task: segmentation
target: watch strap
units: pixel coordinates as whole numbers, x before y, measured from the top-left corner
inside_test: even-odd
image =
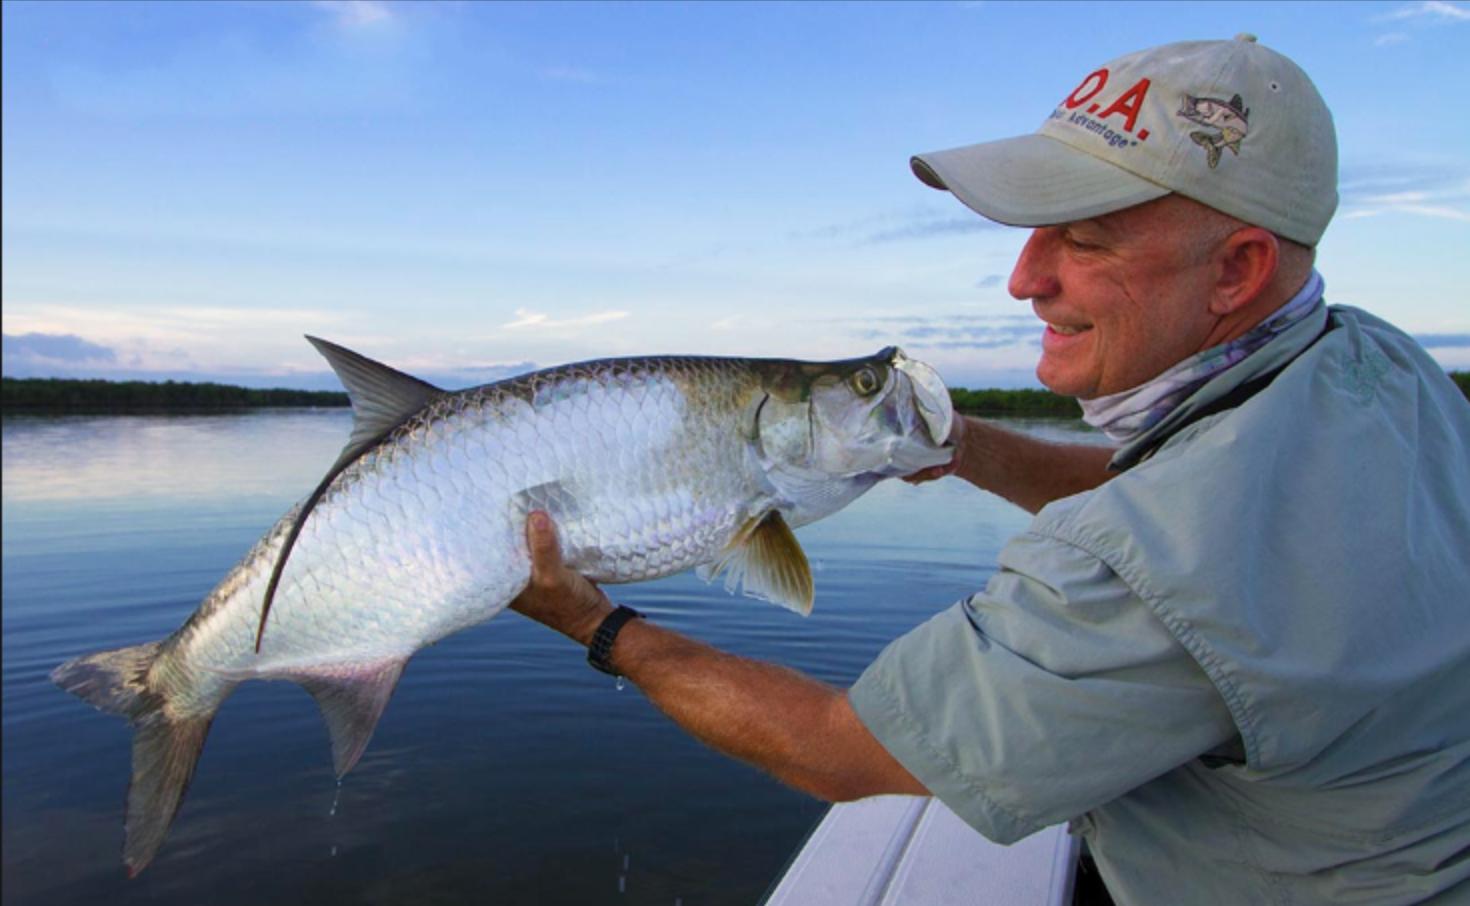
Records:
[[[644,618],[643,614],[631,608],[620,605],[602,621],[594,633],[591,643],[588,648],[587,661],[594,668],[609,675],[618,676],[610,661],[611,651],[618,634],[629,621],[636,618]]]

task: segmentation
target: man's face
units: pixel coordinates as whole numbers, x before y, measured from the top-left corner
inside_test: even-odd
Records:
[[[1009,292],[1016,298],[1031,300],[1036,313],[1046,324],[1037,376],[1053,392],[1087,399],[1114,394],[1143,384],[1189,356],[1215,344],[1221,322],[1208,308],[1221,265],[1214,254],[1225,234],[1211,212],[1184,198],[1170,196],[1091,220],[1035,229],[1010,276]]]

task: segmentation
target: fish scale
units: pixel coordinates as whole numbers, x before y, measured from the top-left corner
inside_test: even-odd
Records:
[[[299,683],[315,697],[326,721],[339,777],[356,764],[409,658],[421,648],[496,616],[526,586],[530,568],[523,523],[532,510],[546,510],[556,521],[567,565],[601,583],[651,580],[697,567],[708,580],[725,570],[728,586],[805,613],[812,606],[812,576],[791,529],[838,511],[880,480],[946,462],[952,453],[946,442],[952,416],[947,389],[932,370],[891,348],[871,357],[830,363],[689,357],[635,358],[577,364],[464,391],[446,392],[333,344],[311,339],[342,378],[354,406],[354,429],[344,452],[312,495],[277,522],[170,638],[75,658],[53,671],[53,681],[102,710],[127,716],[135,728],[123,861],[133,874],[156,854],[179,807],[215,711],[240,681],[281,678]]]

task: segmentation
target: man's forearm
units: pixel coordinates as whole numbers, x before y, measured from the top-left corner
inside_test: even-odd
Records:
[[[1106,467],[1115,451],[1103,446],[1050,443],[1001,428],[990,422],[966,416],[961,442],[960,466],[954,474],[1033,513],[1052,501],[1096,487],[1113,476]]]
[[[656,625],[634,620],[620,633],[612,654],[613,665],[671,719],[708,746],[768,772],[783,782],[828,801],[844,801],[882,793],[925,794],[925,788],[895,761],[860,722],[843,692],[796,671],[768,663],[732,655]]]

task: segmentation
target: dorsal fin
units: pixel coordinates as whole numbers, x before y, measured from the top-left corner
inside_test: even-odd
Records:
[[[350,462],[443,391],[433,385],[377,362],[336,344],[308,335],[306,339],[325,357],[346,389],[353,408],[354,424],[351,436],[339,459],[338,466],[345,460]]]
[[[348,466],[420,410],[442,391],[433,385],[398,371],[331,342],[307,335],[306,339],[325,357],[345,387],[353,407],[354,427],[348,442],[326,475],[299,509],[275,562],[263,599],[254,650],[259,653],[268,614],[286,562],[306,520],[334,479]]]
[[[814,585],[807,558],[789,526],[778,511],[772,510],[746,522],[713,562],[699,569],[698,574],[707,582],[727,570],[725,588],[732,593],[738,584],[747,595],[773,602],[805,616],[811,613],[814,597]]]

